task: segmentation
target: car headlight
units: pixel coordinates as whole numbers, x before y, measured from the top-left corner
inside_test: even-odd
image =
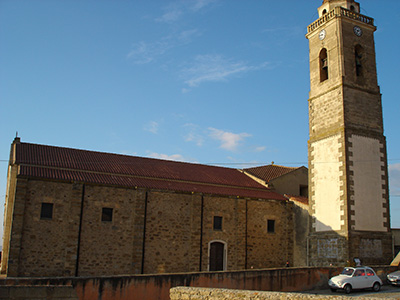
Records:
[[[329,280],[328,284],[331,286],[335,286],[341,288],[342,288],[344,282],[342,281],[335,281]]]
[[[344,281],[338,281],[337,284],[339,287],[342,287],[344,283]]]

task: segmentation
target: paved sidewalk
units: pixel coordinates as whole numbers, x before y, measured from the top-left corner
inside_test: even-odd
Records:
[[[354,291],[348,295],[347,295],[342,291],[332,292],[329,290],[315,290],[306,292],[304,292],[308,294],[323,295],[329,295],[346,296],[350,298],[364,297],[367,296],[376,298],[389,299],[395,299],[400,300],[400,287],[396,287],[387,285],[382,286],[382,287],[380,292],[373,292],[369,290],[361,291]]]

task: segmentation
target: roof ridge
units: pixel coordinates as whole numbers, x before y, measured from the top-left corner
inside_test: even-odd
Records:
[[[260,184],[259,183],[259,187],[250,187],[233,185],[225,184],[221,184],[209,182],[195,181],[180,179],[175,179],[159,177],[155,177],[129,174],[115,173],[103,172],[78,169],[66,168],[46,166],[39,165],[25,164],[20,164],[21,166],[28,167],[39,168],[53,170],[57,170],[75,172],[79,172],[91,174],[105,175],[112,176],[116,176],[134,178],[149,179],[153,180],[174,182],[181,183],[186,183],[204,185],[220,187],[227,187],[237,189],[258,190],[262,191],[267,190],[271,192],[273,191],[269,188]]]
[[[93,153],[110,155],[122,157],[139,159],[153,161],[163,161],[175,164],[179,164],[194,165],[207,167],[212,168],[218,168],[232,170],[236,170],[238,169],[234,168],[212,165],[208,164],[191,162],[172,160],[168,159],[148,157],[142,156],[123,154],[111,152],[107,152],[94,150],[80,149],[69,147],[61,146],[47,145],[34,143],[22,142],[18,144],[21,144],[30,145],[49,148],[54,148],[75,151]]]
[[[290,169],[297,169],[302,167],[292,167],[280,165],[273,164],[269,164],[269,165],[256,166],[256,167],[245,168],[242,170],[254,169],[261,168],[272,167],[276,167]]]

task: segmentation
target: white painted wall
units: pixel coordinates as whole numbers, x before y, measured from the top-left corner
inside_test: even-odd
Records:
[[[339,150],[341,146],[339,142],[340,134],[314,143],[313,146],[314,148],[312,153],[314,160],[310,163],[314,165],[312,177],[314,190],[315,212],[314,216],[316,220],[314,227],[316,231],[340,230],[345,221],[341,221],[340,198],[341,193],[340,188],[340,178],[341,174],[339,169],[342,163],[338,161],[341,154]]]
[[[383,208],[384,199],[383,195],[385,191],[381,186],[387,183],[381,179],[385,172],[381,170],[384,164],[381,160],[382,155],[380,150],[383,146],[378,140],[360,136],[354,135],[348,140],[352,143],[352,147],[348,149],[354,153],[349,159],[354,163],[349,169],[353,171],[354,191],[354,197],[355,205],[350,208],[356,212],[352,219],[355,221],[354,230],[376,231],[386,231],[384,224],[388,219],[382,215],[387,210]]]

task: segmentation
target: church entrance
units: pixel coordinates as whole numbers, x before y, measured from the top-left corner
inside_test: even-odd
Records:
[[[216,242],[211,242],[209,246],[209,271],[220,271],[224,270],[225,250],[225,244],[226,243],[214,241]]]

